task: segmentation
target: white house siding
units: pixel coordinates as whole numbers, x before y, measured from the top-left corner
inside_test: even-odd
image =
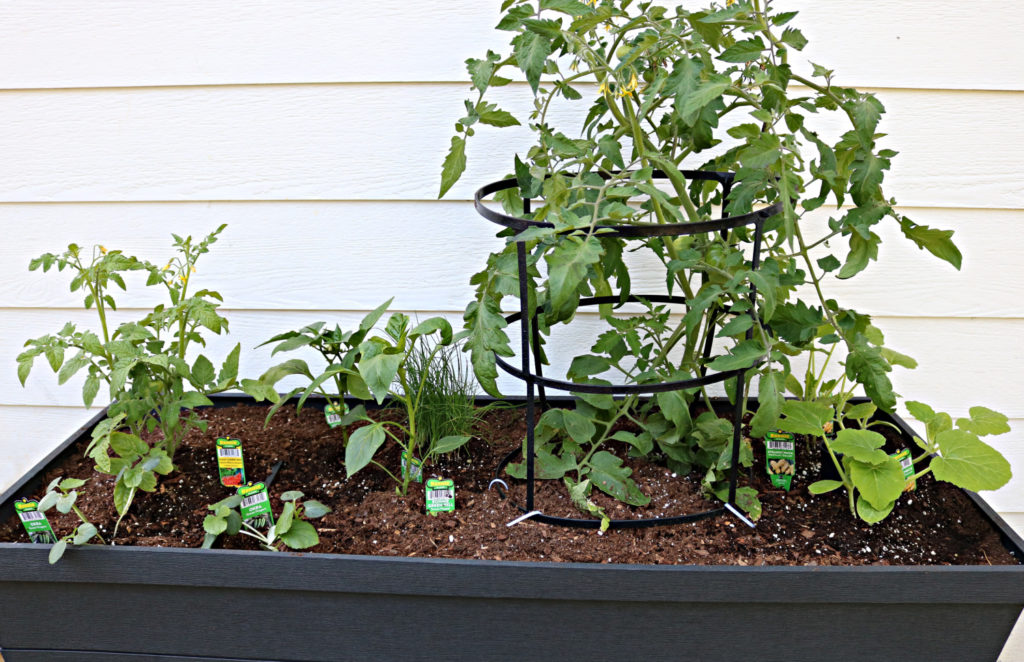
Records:
[[[317,1],[288,2],[175,0],[156,3],[57,1],[48,3],[0,3],[0,146],[0,223],[5,237],[0,249],[0,490],[89,418],[79,401],[80,381],[61,387],[41,362],[24,390],[17,382],[14,359],[24,339],[56,330],[67,320],[91,321],[61,276],[27,272],[28,259],[71,243],[101,243],[155,259],[169,255],[169,233],[200,235],[228,222],[223,238],[199,264],[201,284],[223,293],[232,335],[212,340],[207,354],[222,357],[236,341],[243,345],[242,372],[255,377],[272,359],[255,345],[277,332],[318,319],[350,322],[394,294],[396,310],[459,317],[472,291],[467,282],[496,240],[467,201],[476,186],[506,173],[512,152],[529,144],[525,129],[484,130],[470,142],[468,173],[445,201],[436,201],[440,164],[467,89],[463,60],[502,46],[507,35],[493,32],[498,0],[450,0],[444,3]],[[889,109],[882,125],[888,146],[898,150],[888,190],[917,222],[953,229],[966,258],[961,273],[917,250],[887,228],[882,260],[852,282],[829,284],[836,295],[874,316],[893,347],[917,357],[921,367],[894,375],[898,392],[961,416],[973,404],[987,404],[1012,416],[1014,431],[994,441],[1014,464],[1015,481],[987,499],[1024,529],[1024,397],[1017,381],[1024,372],[1024,273],[1018,258],[1024,251],[1024,160],[1018,119],[1024,115],[1024,50],[1016,47],[1024,18],[999,1],[777,0],[776,6],[802,10],[798,24],[810,40],[806,58],[838,70],[840,82],[874,90]],[[128,316],[153,302],[138,284],[122,301]],[[523,111],[525,85],[498,90],[507,109]],[[581,349],[583,341],[561,337],[566,353]]]

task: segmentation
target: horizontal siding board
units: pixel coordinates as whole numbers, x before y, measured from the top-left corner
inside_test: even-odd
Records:
[[[5,183],[0,202],[277,200],[431,200],[437,197],[441,164],[466,91],[463,85],[361,85],[261,86],[0,92],[0,110],[9,132],[19,138],[8,145],[0,173]],[[1024,114],[1024,94],[888,90],[881,96],[889,111],[880,129],[888,134],[883,144],[899,149],[887,191],[907,206],[1024,209],[1024,152],[1007,148],[1007,137],[1017,134],[1016,118]],[[476,188],[509,172],[512,154],[526,151],[531,141],[526,127],[480,131],[469,147],[469,170],[450,195],[452,199],[469,199]],[[530,103],[526,86],[515,85],[500,89],[495,100],[525,119]],[[551,115],[552,122],[571,131],[587,108],[582,101]],[[836,115],[810,123],[828,134],[842,130],[842,118]]]
[[[68,291],[69,273],[27,271],[28,260],[45,252],[59,252],[72,241],[86,247],[99,243],[163,265],[171,254],[171,232],[201,236],[225,222],[228,226],[210,252],[201,259],[195,283],[221,292],[228,307],[249,310],[370,310],[392,295],[397,307],[449,311],[463,310],[473,294],[469,276],[483,267],[487,254],[503,245],[494,235],[498,227],[478,216],[469,202],[394,202],[124,203],[0,204],[0,227],[19,228],[17,241],[0,245],[0,308],[75,308],[82,304],[82,296]],[[851,281],[826,277],[826,292],[845,304],[874,315],[906,317],[987,317],[1024,318],[1024,298],[1017,295],[1024,282],[1015,257],[1024,253],[1024,233],[1010,231],[1021,220],[1019,211],[902,208],[903,213],[920,223],[953,230],[965,257],[962,272],[922,251],[905,239],[891,219],[878,226],[883,242],[879,260]],[[634,292],[653,293],[664,291],[663,270],[634,254]],[[162,294],[158,288],[144,288],[142,275],[129,275],[129,292],[114,292],[121,307],[153,306]],[[817,236],[828,213],[820,212],[807,237]],[[845,240],[835,240],[831,249],[842,258],[846,254]],[[985,283],[984,295],[979,296],[977,283]]]
[[[97,410],[87,410],[83,407],[29,406],[12,406],[0,405],[0,459],[0,493],[17,480],[92,417]]]
[[[492,29],[498,18],[498,2],[453,0],[443,3],[413,3],[391,0],[368,3],[341,3],[329,0],[295,3],[242,0],[226,3],[179,0],[146,3],[112,0],[100,3],[72,0],[54,3],[6,3],[0,6],[0,21],[11,27],[0,46],[0,57],[17,64],[0,72],[0,88],[89,87],[258,83],[465,81],[464,59],[507,47],[508,35]],[[872,0],[850,3],[807,0],[786,0],[775,3],[780,10],[801,10],[795,23],[811,41],[805,52],[791,56],[792,62],[814,61],[838,70],[841,83],[867,86],[978,89],[1020,89],[1019,71],[1024,70],[1024,51],[1009,47],[1024,29],[1024,19],[997,0],[929,2],[926,12],[919,4]]]

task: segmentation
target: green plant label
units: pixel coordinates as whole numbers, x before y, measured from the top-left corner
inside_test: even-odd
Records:
[[[899,461],[904,477],[907,481],[903,492],[907,492],[916,490],[916,481],[913,477],[915,473],[911,453],[909,449],[903,449],[891,455]]]
[[[791,433],[779,431],[769,433],[765,436],[766,458],[766,468],[773,486],[790,491],[793,476],[795,472],[795,438]]]
[[[56,536],[44,513],[38,511],[38,501],[24,498],[14,503],[15,510],[32,543],[53,544],[57,542]]]
[[[255,528],[264,528],[274,525],[274,520],[266,486],[263,482],[254,483],[250,482],[238,489],[238,494],[243,497],[240,507],[240,513],[244,522]]]
[[[411,472],[411,479],[417,482],[423,482],[423,476],[422,461],[412,457],[411,462],[412,467]],[[401,455],[401,469],[403,478],[410,473],[409,463],[410,464],[408,452],[404,450]]]
[[[345,415],[349,412],[349,408],[347,404],[343,402],[338,405],[331,403],[327,404],[324,408],[325,417],[328,425],[331,429],[338,427],[341,423],[344,415]]]
[[[216,447],[219,477],[221,484],[225,486],[238,488],[245,485],[245,474],[241,443],[239,439],[222,437],[216,440]]]
[[[455,485],[453,480],[449,479],[432,479],[427,480],[425,484],[426,506],[426,513],[433,515],[442,512],[453,512],[455,509]]]

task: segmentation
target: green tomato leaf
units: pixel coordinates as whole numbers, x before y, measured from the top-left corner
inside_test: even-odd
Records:
[[[196,386],[201,388],[211,383],[215,380],[216,374],[215,369],[211,361],[203,355],[199,355],[192,367],[192,374],[196,382]]]
[[[923,225],[919,225],[904,217],[900,219],[900,227],[905,236],[911,240],[921,249],[929,252],[960,270],[962,263],[962,255],[952,239],[954,232],[950,230],[940,230]]]
[[[999,489],[1011,479],[1012,473],[1009,463],[999,452],[983,442],[974,434],[961,430],[947,430],[937,435],[935,440],[939,448],[939,455],[931,459],[930,465],[936,479],[945,481],[974,492]]]
[[[540,81],[540,77],[543,72],[548,57],[551,53],[551,40],[547,37],[532,31],[524,31],[515,37],[512,42],[517,63],[525,75],[534,93],[537,93]]]
[[[719,356],[708,364],[709,369],[719,372],[723,372],[750,367],[767,352],[758,340],[743,340],[733,347],[729,354]]]
[[[750,421],[751,436],[759,438],[778,427],[777,423],[782,411],[782,407],[785,402],[779,385],[783,378],[781,373],[771,372],[760,377],[758,391],[758,409]]]
[[[459,179],[465,170],[466,165],[465,146],[466,148],[465,138],[458,136],[453,136],[451,140],[451,147],[443,163],[439,198],[442,198]]]
[[[758,37],[737,42],[722,52],[717,57],[720,61],[731,63],[745,63],[758,59],[761,55],[765,48],[764,42]]]
[[[578,237],[568,237],[559,242],[556,247],[545,255],[549,274],[548,283],[551,307],[557,321],[567,320],[575,313],[579,297],[578,288],[586,277],[589,267],[599,261],[605,250],[597,237],[591,236],[585,239]]]
[[[622,466],[622,460],[607,451],[599,451],[591,457],[588,477],[594,486],[613,497],[628,504],[636,506],[644,506],[650,502],[650,498],[642,493],[630,477],[632,470]]]

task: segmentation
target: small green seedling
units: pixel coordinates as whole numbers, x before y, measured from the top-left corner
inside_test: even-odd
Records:
[[[54,564],[62,557],[69,544],[77,546],[85,545],[95,537],[99,539],[101,543],[107,544],[99,533],[97,527],[90,522],[76,505],[78,490],[86,484],[86,480],[71,478],[63,479],[57,478],[50,483],[44,496],[38,503],[35,514],[41,515],[54,506],[59,513],[66,514],[73,511],[82,522],[68,535],[58,539],[48,524],[50,540],[55,542],[49,554],[49,563]],[[47,521],[43,515],[43,522]]]
[[[284,506],[275,521],[267,499],[261,498],[266,496],[266,489],[261,482],[240,488],[239,493],[207,507],[214,513],[205,517],[204,524],[206,534],[202,548],[209,549],[220,534],[232,535],[241,534],[257,539],[266,551],[280,551],[280,544],[292,549],[307,549],[318,544],[319,538],[315,528],[306,519],[320,518],[332,511],[329,507],[316,500],[300,501],[304,495],[301,491],[288,491],[280,496]],[[270,525],[265,532],[255,525],[262,521],[264,526]]]

